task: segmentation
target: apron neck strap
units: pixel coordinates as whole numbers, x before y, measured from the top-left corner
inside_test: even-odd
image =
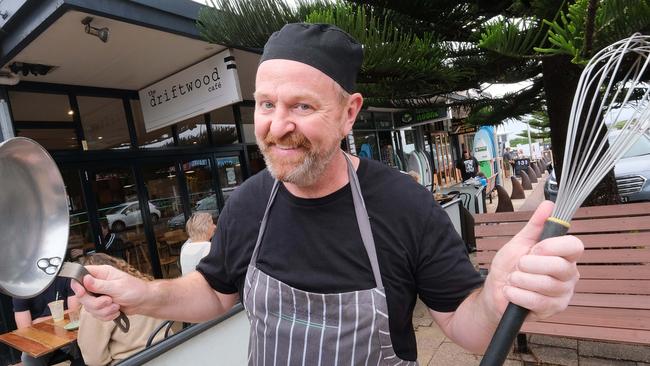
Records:
[[[351,160],[347,154],[343,153],[346,159],[353,200],[354,208],[358,226],[364,246],[368,255],[377,288],[383,288],[383,285],[379,268],[375,244],[370,224],[368,215],[362,195],[358,178]],[[255,247],[251,258],[250,265],[255,266],[259,252],[259,248],[266,230],[270,210],[277,194],[281,182],[275,179],[260,227]]]

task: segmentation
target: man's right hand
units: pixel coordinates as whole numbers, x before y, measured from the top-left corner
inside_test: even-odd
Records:
[[[85,268],[92,274],[84,277],[83,281],[85,288],[73,280],[71,286],[80,302],[88,312],[98,319],[105,321],[109,321],[118,317],[120,310],[127,314],[138,313],[138,308],[148,289],[148,284],[146,281],[139,279],[108,265],[94,266],[89,265]]]

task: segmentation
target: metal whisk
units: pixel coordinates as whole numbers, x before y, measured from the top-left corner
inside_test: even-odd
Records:
[[[650,73],[650,36],[636,34],[617,42],[598,52],[589,62],[580,77],[571,110],[560,184],[554,210],[546,222],[540,240],[565,234],[569,229],[571,220],[577,209],[596,186],[635,142],[644,134],[650,133],[650,87],[648,80]],[[480,365],[485,366],[502,365],[518,332],[529,310],[514,304],[509,303]]]

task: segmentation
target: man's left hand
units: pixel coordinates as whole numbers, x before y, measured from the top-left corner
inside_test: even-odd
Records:
[[[576,263],[584,249],[583,243],[575,237],[569,235],[551,238],[538,242],[546,220],[551,214],[554,203],[545,200],[535,212],[527,225],[498,252],[493,260],[483,291],[491,319],[498,323],[509,301],[530,310],[529,319],[544,319],[564,310],[568,305],[573,295],[579,276]]]

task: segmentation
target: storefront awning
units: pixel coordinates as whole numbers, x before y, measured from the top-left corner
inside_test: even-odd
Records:
[[[117,89],[138,90],[223,50],[224,46],[211,44],[201,39],[196,26],[196,18],[201,5],[188,0],[179,0],[168,2],[145,0],[17,0],[6,6],[11,11],[2,27],[3,36],[0,40],[0,67],[5,71],[14,63],[53,66],[46,75],[18,74],[20,82],[27,81]],[[109,29],[108,41],[104,42],[98,37],[86,33],[82,20],[92,16],[92,27]]]

